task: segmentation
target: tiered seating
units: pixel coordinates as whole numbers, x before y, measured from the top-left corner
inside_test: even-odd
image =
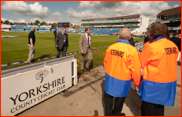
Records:
[[[77,31],[75,32],[77,33],[85,33],[85,29],[81,29]]]
[[[117,32],[118,34],[120,30],[121,29],[115,29],[110,31],[107,33],[111,35]]]
[[[49,32],[54,32],[56,30],[54,29],[53,29]]]
[[[31,32],[31,30],[26,30],[23,32]]]
[[[41,26],[40,25],[39,30],[50,30],[51,26]]]
[[[109,29],[105,29],[100,33],[103,34],[109,34],[107,33],[111,30]]]
[[[81,29],[77,31],[74,33],[78,33],[81,32]]]
[[[56,30],[54,29],[53,29],[49,32],[54,32]],[[61,30],[57,30],[57,33],[62,32]]]
[[[111,31],[109,30],[111,29],[100,29],[98,30],[93,32],[93,34],[109,34],[107,32]]]
[[[33,28],[38,29],[38,26],[27,26],[25,29],[27,30],[28,29],[29,30],[33,27]]]
[[[93,33],[97,30],[93,29],[89,31],[91,32],[89,33]]]
[[[69,33],[75,32],[74,31],[74,30],[70,30]]]
[[[27,27],[24,29],[29,30],[31,29],[31,27]]]
[[[12,29],[11,32],[23,32],[23,30],[19,29],[21,30],[16,29],[18,30],[15,29]]]
[[[101,31],[99,30],[98,30],[93,33],[93,34],[97,34]]]
[[[12,29],[23,29],[27,26],[25,25],[14,25],[16,26],[11,26]]]
[[[62,32],[62,30],[57,30],[57,33]]]
[[[48,33],[50,31],[48,30],[39,30],[38,32]]]
[[[75,31],[76,30],[68,30],[65,32],[70,33],[71,33]]]

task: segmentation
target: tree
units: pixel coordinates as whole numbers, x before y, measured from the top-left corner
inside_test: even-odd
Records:
[[[8,24],[10,22],[7,20],[6,19],[5,24]]]
[[[44,21],[40,24],[42,25],[45,25],[46,23]]]
[[[35,21],[35,25],[38,25],[40,22],[41,21],[37,20]]]
[[[1,21],[1,25],[3,23],[2,19]]]
[[[31,21],[30,25],[33,25]]]
[[[57,23],[53,23],[52,25],[52,29],[54,29],[57,25]]]

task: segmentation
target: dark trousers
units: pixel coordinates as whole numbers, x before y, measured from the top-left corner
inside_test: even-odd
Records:
[[[142,111],[142,116],[164,116],[164,105],[154,104],[143,101],[142,100],[141,113]]]
[[[105,112],[105,116],[120,116],[121,114],[121,110],[122,112],[123,105],[125,98],[126,97],[116,97],[114,101],[113,98],[114,100],[114,97],[108,94],[104,91],[104,100],[105,108],[104,106]],[[113,108],[113,104],[114,102],[114,106]]]
[[[67,46],[63,46],[62,49],[59,49],[59,47],[55,47],[57,48],[57,53],[56,58],[59,58],[62,51],[62,56],[66,56],[67,48]]]

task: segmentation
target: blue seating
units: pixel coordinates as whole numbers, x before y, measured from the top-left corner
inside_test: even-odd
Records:
[[[62,30],[57,30],[57,33],[62,32]]]
[[[62,30],[57,30],[57,33],[62,32]],[[49,32],[54,32],[56,30],[54,29],[53,29]]]
[[[38,32],[48,33],[50,31],[48,30],[39,30]]]
[[[78,33],[82,30],[79,30],[74,33]]]
[[[23,32],[31,32],[31,30],[26,30]]]
[[[50,30],[51,26],[40,26],[39,29],[42,30]]]
[[[74,31],[74,30],[70,30],[69,33],[75,32]]]
[[[17,29],[12,29],[11,32],[23,32],[23,30],[17,30],[19,29],[15,30]]]
[[[30,27],[31,26],[27,27],[24,29],[29,29],[33,28],[38,29],[38,26],[34,26]]]
[[[81,29],[75,32],[76,33],[84,33],[86,31],[83,29]]]
[[[27,26],[25,25],[14,25],[16,26],[11,26],[12,29],[23,29]]]
[[[93,33],[97,30],[93,29],[89,31],[91,32],[89,33]]]

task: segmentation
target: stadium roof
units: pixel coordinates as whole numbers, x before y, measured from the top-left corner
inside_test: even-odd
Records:
[[[83,20],[92,20],[101,19],[105,19],[118,18],[126,18],[136,16],[140,16],[142,14],[136,14],[132,15],[122,16],[113,17],[109,17],[101,18],[92,18],[80,19]],[[143,16],[144,16],[144,15],[143,14]]]
[[[168,14],[177,12],[181,12],[181,6],[179,7],[174,8],[161,11],[157,16],[158,18],[158,16]]]

